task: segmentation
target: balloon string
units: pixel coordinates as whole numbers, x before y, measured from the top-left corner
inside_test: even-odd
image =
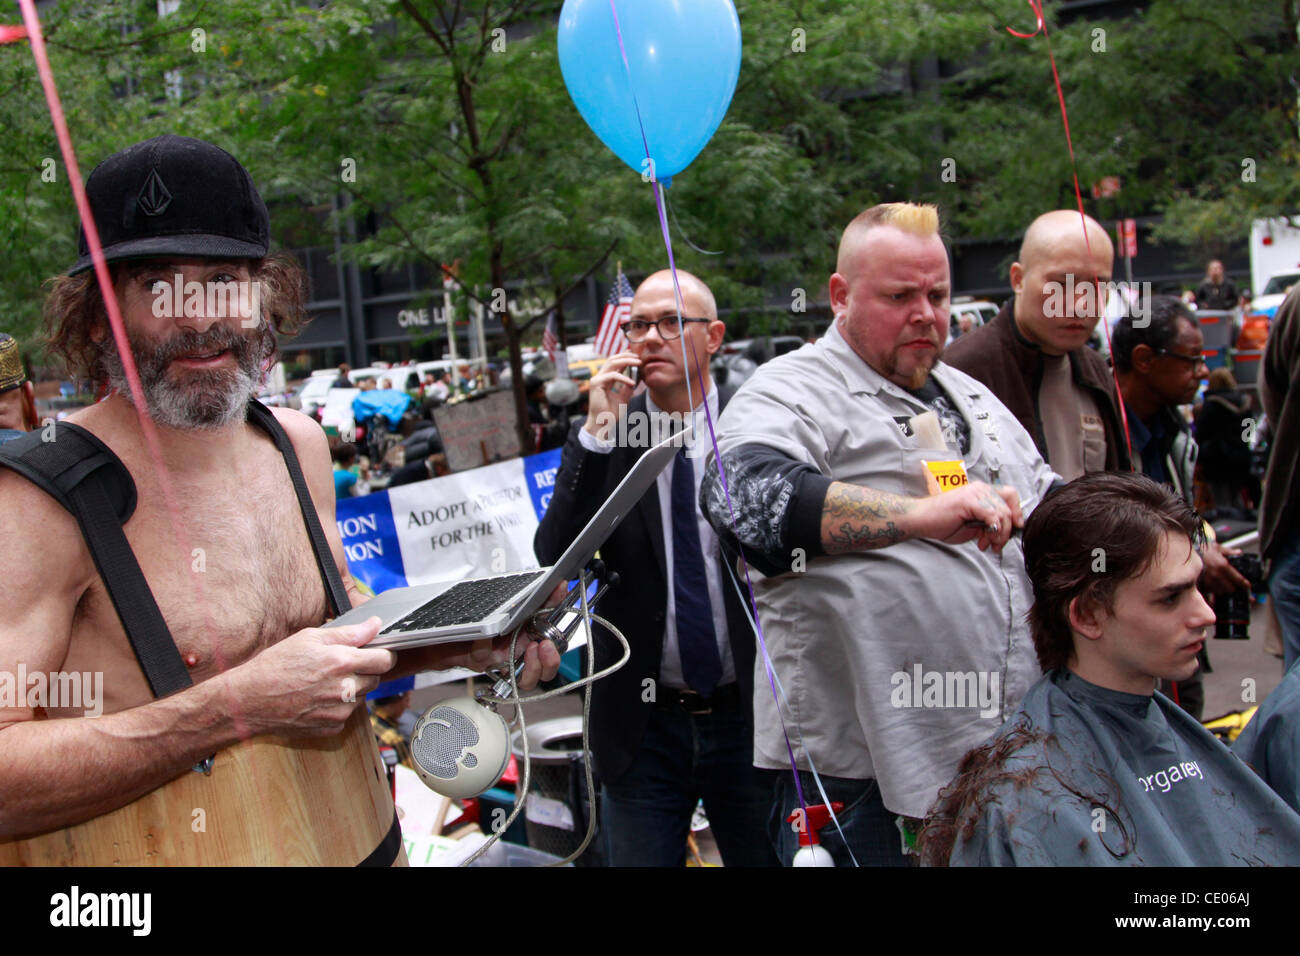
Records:
[[[1026,34],[1004,27],[1011,35],[1023,39],[1030,39],[1041,33],[1046,43],[1050,66],[1058,99],[1070,161],[1074,188],[1086,248],[1090,261],[1092,252],[1073,145],[1065,98],[1046,23],[1041,0],[1026,0],[1037,18],[1034,32]],[[1111,371],[1115,386],[1123,433],[1131,468],[1135,469],[1130,428],[1118,376],[1118,371],[1112,358]],[[1109,349],[1111,345],[1110,323],[1104,313],[1099,317],[1104,327]],[[1098,278],[1093,276],[1094,288],[1099,284]],[[1100,306],[1101,297],[1099,291],[1096,300]]]
[[[45,96],[92,259],[95,273],[128,385],[171,521],[173,533],[182,552],[181,560],[188,563],[193,555],[155,427],[147,408],[143,388],[125,328],[93,215],[89,205],[67,124],[52,72],[33,0],[19,0]],[[215,637],[215,618],[206,599],[201,576],[195,572],[194,579],[198,601],[210,638],[209,643],[218,669],[226,670],[220,643]],[[247,727],[237,713],[231,713],[240,736],[248,736]]]
[[[624,65],[649,168],[652,193],[654,197],[673,282],[678,322],[679,337],[682,341],[682,350],[689,404],[693,411],[695,405],[691,384],[682,317],[682,297],[662,195],[662,186],[654,175],[654,165],[637,99],[614,0],[609,0],[620,52]],[[754,618],[758,638],[773,697],[776,702],[803,819],[807,820],[806,804],[798,771],[798,766],[780,708],[780,704],[773,676],[774,672],[754,602]],[[704,387],[702,368],[698,364],[696,369],[707,422],[734,530],[737,522],[721,464],[716,435]],[[747,582],[750,574],[742,550],[740,555]],[[750,587],[751,603],[755,601],[752,583]]]
[[[702,255],[713,256],[723,255],[725,250],[711,251],[703,249],[694,243],[681,227],[674,208],[665,194],[665,204],[672,219],[672,221],[677,230],[686,243],[694,250]]]
[[[610,0],[610,7],[614,22],[618,45],[626,73],[641,136],[648,163],[647,173],[652,183],[657,179],[654,167],[654,161],[651,155],[639,106],[631,74],[630,65],[626,52],[620,25],[614,0]]]

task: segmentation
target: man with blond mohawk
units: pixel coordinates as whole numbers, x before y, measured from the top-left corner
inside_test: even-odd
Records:
[[[758,616],[784,697],[780,710],[770,693],[755,693],[755,764],[776,771],[769,829],[783,863],[791,863],[798,837],[786,820],[799,805],[787,756],[782,717],[799,766],[806,803],[823,802],[809,769],[817,769],[827,798],[845,805],[838,822],[821,830],[822,842],[840,865],[902,865],[912,832],[965,751],[990,736],[1040,673],[1024,619],[1031,597],[1015,530],[1056,479],[1022,426],[985,386],[939,361],[949,324],[950,269],[935,207],[893,202],[870,208],[848,224],[828,288],[836,320],[822,340],[764,365],[740,390],[719,419],[718,439],[734,520],[713,460],[701,486],[701,506],[726,546],[741,547],[755,575]],[[756,664],[756,684],[768,684],[761,661]]]

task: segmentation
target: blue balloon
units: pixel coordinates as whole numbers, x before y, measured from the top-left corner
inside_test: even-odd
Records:
[[[663,181],[686,168],[705,146],[722,121],[734,93],[741,62],[741,28],[732,0],[615,0],[627,62],[625,67],[609,0],[566,0],[559,18],[558,53],[564,81],[577,108],[594,133],[632,169]]]

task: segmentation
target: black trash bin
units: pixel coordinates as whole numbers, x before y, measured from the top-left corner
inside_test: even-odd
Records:
[[[528,724],[531,772],[524,813],[529,847],[563,859],[577,849],[586,833],[588,808],[586,794],[585,755],[582,749],[582,717],[568,715]],[[598,833],[575,863],[580,866],[598,866],[604,863]],[[516,732],[512,739],[512,750],[522,764],[523,752],[520,734]]]

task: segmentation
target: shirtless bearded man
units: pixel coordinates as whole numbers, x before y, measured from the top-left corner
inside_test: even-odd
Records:
[[[102,675],[101,717],[86,717],[84,707],[23,705],[0,707],[0,862],[375,862],[375,837],[332,855],[317,831],[344,813],[332,801],[361,799],[361,814],[391,848],[377,862],[403,859],[389,823],[395,819],[361,701],[383,678],[458,665],[481,669],[506,660],[508,640],[394,652],[364,646],[378,632],[378,617],[356,627],[319,628],[331,611],[284,457],[246,413],[261,374],[274,360],[277,333],[292,333],[302,320],[305,279],[293,260],[268,256],[269,216],[246,171],[224,151],[198,140],[166,135],[131,147],[96,167],[87,186],[170,488],[160,482],[112,337],[83,236],[81,261],[55,283],[46,307],[52,347],[77,370],[112,390],[106,399],[69,419],[109,446],[136,483],[137,504],[124,532],[194,685],[155,700],[74,517],[46,493],[10,469],[0,468],[0,579],[6,582],[7,612],[0,624],[0,673]],[[331,554],[354,605],[365,600],[349,576],[336,526],[327,439],[317,424],[296,411],[274,409],[300,464]],[[552,644],[526,642],[524,687],[554,675],[560,661]],[[259,293],[223,297],[239,308],[211,310],[212,291],[228,289]],[[282,818],[258,820],[257,799],[280,810]],[[172,293],[177,284],[208,293],[193,300]],[[190,818],[196,806],[206,809],[205,836]],[[190,770],[215,753],[210,777]],[[117,858],[97,858],[95,844],[106,842]]]

